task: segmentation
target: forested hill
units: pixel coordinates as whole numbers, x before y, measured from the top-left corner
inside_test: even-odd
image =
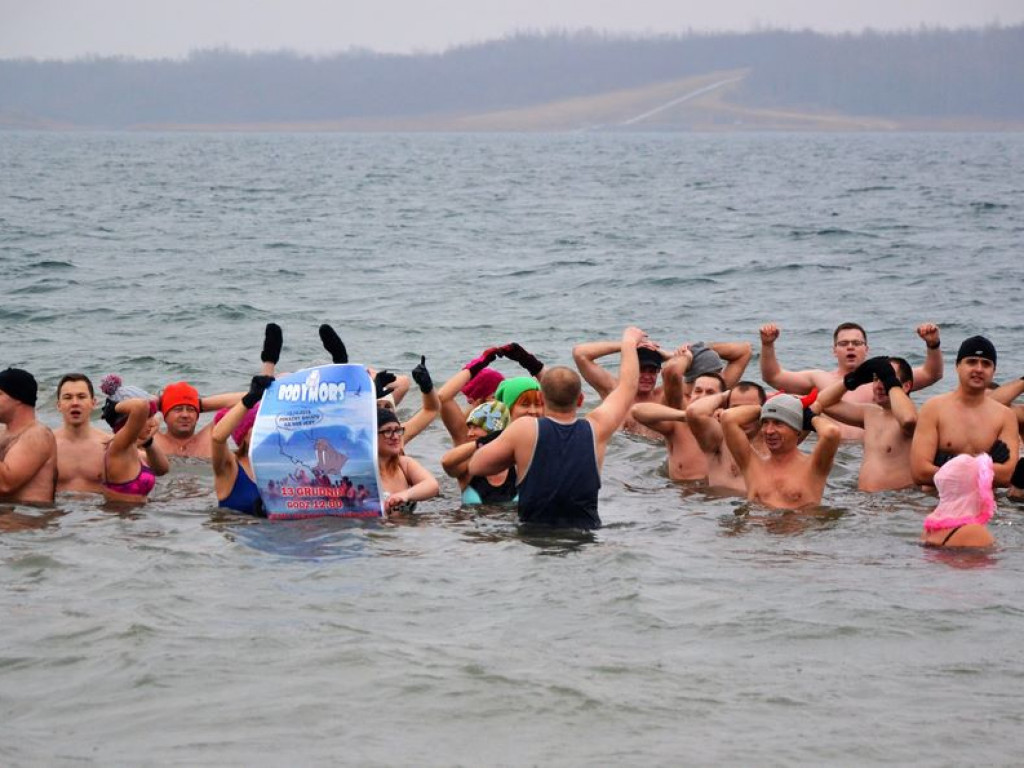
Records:
[[[435,54],[387,55],[356,51],[316,59],[285,52],[247,54],[225,50],[200,51],[183,60],[83,59],[71,61],[0,60],[0,126],[73,128],[194,127],[280,127],[353,130],[532,130],[593,128],[686,130],[747,128],[889,128],[959,126],[1021,128],[1024,124],[1024,26],[966,30],[922,29],[914,32],[825,35],[811,32],[769,31],[741,34],[693,34],[649,38],[612,36],[593,33],[518,35]]]

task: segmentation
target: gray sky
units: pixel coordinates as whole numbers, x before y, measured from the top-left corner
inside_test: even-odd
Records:
[[[757,27],[809,28],[824,31],[915,28],[919,26],[983,26],[997,21],[1005,25],[1024,23],[1023,0],[730,0],[436,0],[121,0],[0,0],[0,57],[70,58],[88,54],[152,57],[181,57],[191,50],[223,46],[246,51],[290,49],[306,53],[325,54],[356,47],[389,52],[435,51],[459,44],[493,39],[515,31],[586,28],[633,33],[675,33],[691,29],[706,31],[748,31]]]

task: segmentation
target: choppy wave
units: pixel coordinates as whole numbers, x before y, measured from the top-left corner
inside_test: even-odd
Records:
[[[126,512],[84,498],[62,499],[60,511],[0,510],[0,609],[5,619],[0,675],[9,717],[0,756],[11,764],[198,762],[241,765],[285,753],[301,762],[399,765],[489,763],[540,764],[711,762],[829,763],[840,753],[871,762],[1013,762],[1021,659],[1005,641],[1020,616],[1024,507],[1000,501],[994,527],[1001,547],[983,557],[928,552],[916,544],[922,519],[936,502],[914,491],[870,496],[855,491],[860,448],[842,446],[821,509],[803,513],[766,512],[742,500],[668,482],[661,445],[615,436],[605,457],[601,509],[607,527],[582,537],[522,532],[506,510],[460,511],[457,485],[442,477],[443,495],[394,525],[268,524],[217,513],[207,465],[177,463],[145,509]],[[285,327],[283,365],[293,369],[325,357],[315,329],[326,320],[338,329],[354,360],[408,371],[424,353],[438,383],[487,346],[516,339],[548,363],[567,363],[577,341],[619,338],[624,325],[638,325],[667,347],[700,339],[758,342],[757,327],[772,320],[784,328],[777,354],[788,368],[830,366],[832,328],[845,319],[865,324],[874,350],[902,350],[917,363],[924,355],[916,323],[937,321],[948,357],[963,336],[987,332],[999,347],[1000,372],[1024,370],[1019,302],[1021,221],[1003,185],[1024,175],[1021,137],[908,136],[372,136],[58,135],[17,133],[0,142],[3,365],[22,362],[40,377],[41,419],[58,424],[50,393],[62,372],[79,368],[96,378],[112,369],[153,389],[185,377],[204,394],[239,390],[258,367],[262,326],[272,319]],[[449,441],[436,425],[410,444],[408,452],[436,473]],[[993,748],[950,738],[945,723],[962,721],[965,700]],[[522,370],[501,359],[494,365],[510,376]],[[935,392],[954,386],[950,367]]]

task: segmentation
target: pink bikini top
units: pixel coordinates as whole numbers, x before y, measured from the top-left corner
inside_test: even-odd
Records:
[[[136,478],[130,481],[122,483],[112,483],[104,480],[103,486],[114,493],[144,497],[148,496],[155,486],[156,477],[151,468],[143,462]]]

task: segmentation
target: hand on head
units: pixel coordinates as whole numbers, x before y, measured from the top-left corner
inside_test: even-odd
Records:
[[[622,342],[638,346],[649,340],[647,334],[639,328],[634,326],[630,326],[625,328],[622,335]]]
[[[901,385],[887,356],[877,356],[864,361],[852,372],[844,376],[843,380],[845,388],[851,391],[865,384],[871,383],[877,378],[881,381],[887,390],[895,386]]]

